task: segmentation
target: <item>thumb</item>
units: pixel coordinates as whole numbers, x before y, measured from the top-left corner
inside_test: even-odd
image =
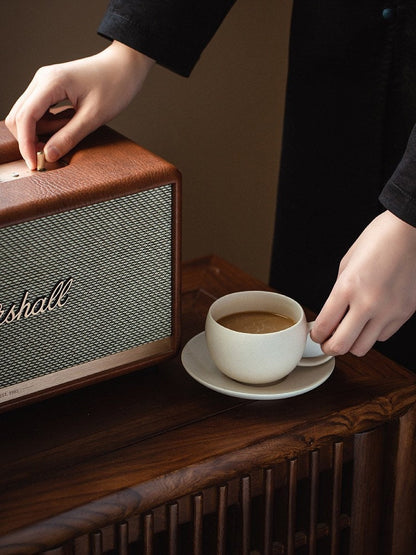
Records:
[[[54,162],[65,155],[79,143],[79,142],[102,124],[99,122],[94,122],[93,120],[83,117],[81,110],[75,114],[73,118],[68,121],[69,122],[53,135],[48,140],[44,147],[44,151],[47,162]]]

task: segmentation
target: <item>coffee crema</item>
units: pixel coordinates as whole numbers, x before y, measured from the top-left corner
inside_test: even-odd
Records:
[[[294,325],[295,321],[290,317],[276,313],[264,311],[246,311],[242,312],[238,312],[227,315],[218,319],[217,322],[221,325],[234,331],[246,333],[258,334],[271,333],[284,330]]]

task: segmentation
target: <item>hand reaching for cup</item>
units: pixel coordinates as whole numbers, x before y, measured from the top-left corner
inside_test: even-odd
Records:
[[[350,352],[358,356],[366,354],[376,341],[385,341],[395,333],[416,310],[416,229],[398,218],[387,210],[372,221],[349,250],[341,262],[337,279],[332,291],[317,318],[311,334],[313,340],[322,344],[323,352],[333,355],[338,355]]]
[[[153,60],[121,43],[114,41],[108,48],[93,56],[65,63],[40,68],[26,90],[16,102],[6,119],[6,125],[18,141],[21,154],[30,169],[36,169],[36,152],[38,148],[38,135],[52,135],[43,147],[47,161],[53,162],[63,156],[83,138],[101,125],[105,124],[123,110],[140,90],[147,75],[154,63]],[[50,111],[51,107],[62,102],[68,102],[70,108],[54,114]]]

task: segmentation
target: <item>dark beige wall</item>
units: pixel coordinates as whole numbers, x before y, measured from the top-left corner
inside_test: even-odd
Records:
[[[183,174],[183,258],[188,259],[210,253],[217,253],[258,277],[267,281],[270,262],[283,112],[291,0],[238,0],[188,80],[157,66],[151,73],[142,92],[122,115],[110,124],[118,130],[177,165]],[[0,24],[2,47],[0,53],[0,117],[4,118],[13,102],[24,89],[38,66],[92,54],[106,46],[106,41],[96,35],[95,31],[106,5],[104,0],[73,0],[69,2],[45,0],[17,0],[3,4]]]

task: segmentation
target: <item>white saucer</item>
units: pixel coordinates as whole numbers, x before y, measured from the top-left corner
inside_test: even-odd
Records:
[[[331,358],[319,366],[307,367],[298,366],[285,378],[271,384],[263,385],[256,385],[244,384],[231,379],[220,372],[213,362],[209,354],[204,331],[191,339],[183,348],[181,357],[183,365],[190,376],[203,385],[213,390],[230,396],[248,399],[261,400],[281,399],[300,395],[314,389],[326,381],[333,371],[335,364],[335,359]]]
[[[298,366],[307,367],[311,367],[321,365],[330,360],[334,357],[330,355],[323,354],[318,356],[312,357],[305,357],[300,360],[298,364]]]

